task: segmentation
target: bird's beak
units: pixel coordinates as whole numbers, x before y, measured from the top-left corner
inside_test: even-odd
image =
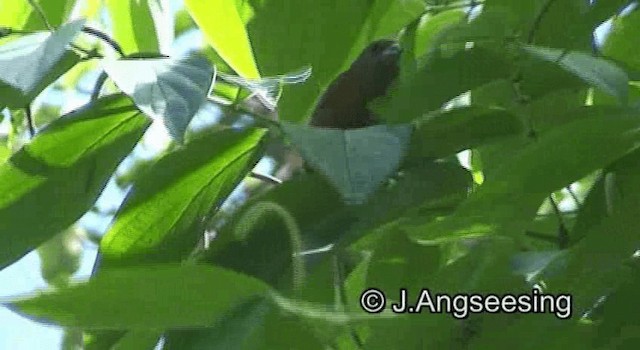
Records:
[[[402,50],[402,49],[398,43],[393,43],[395,44],[390,45],[384,49],[383,54],[385,56],[398,56],[401,54]]]

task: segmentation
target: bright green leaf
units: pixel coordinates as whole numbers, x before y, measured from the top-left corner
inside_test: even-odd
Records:
[[[126,54],[141,52],[154,53],[158,53],[160,50],[159,40],[154,21],[149,4],[149,0],[106,0],[106,8],[111,18],[113,25],[113,38],[121,47]]]
[[[90,209],[106,184],[116,167],[132,149],[148,125],[148,120],[125,97],[116,95],[108,97],[53,122],[0,167],[0,238],[3,242],[0,246],[0,267],[4,267],[68,227]]]
[[[33,10],[33,9],[29,4],[28,0],[15,0],[11,1],[4,1],[0,2],[0,26],[5,26],[10,28],[19,29],[23,28]]]
[[[103,271],[86,283],[78,284],[71,287],[41,294],[25,299],[16,299],[3,303],[17,312],[45,322],[52,322],[62,326],[79,327],[93,329],[122,329],[145,330],[210,326],[235,306],[250,299],[264,297],[268,291],[268,286],[253,278],[226,269],[200,265],[152,265],[152,266],[122,269],[115,269]]]
[[[261,140],[265,133],[264,130],[255,129],[241,132],[229,130],[212,133],[189,142],[182,148],[165,156],[135,180],[132,191],[119,211],[111,228],[102,239],[100,250],[103,256],[103,265],[148,262],[168,262],[179,261],[189,255],[202,235],[201,219],[224,200],[255,164],[261,154]]]
[[[246,78],[259,78],[260,74],[257,68],[253,55],[251,44],[240,15],[238,8],[234,1],[220,0],[207,1],[203,0],[186,0],[185,5],[192,17],[204,34],[207,41],[216,51],[237,73]]]

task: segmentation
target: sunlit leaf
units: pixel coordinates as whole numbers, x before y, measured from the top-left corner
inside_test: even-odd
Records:
[[[231,67],[242,76],[246,78],[259,78],[260,76],[253,55],[251,44],[243,23],[238,9],[236,3],[232,1],[220,0],[207,1],[203,0],[186,0],[185,6],[198,26],[204,34],[208,42],[225,61]]]
[[[153,119],[162,122],[172,137],[181,142],[188,125],[193,117],[205,101],[215,72],[207,60],[199,56],[190,56],[185,58],[177,60],[169,58],[108,60],[103,63],[104,69],[122,91],[129,95],[140,109]]]
[[[65,25],[52,34],[44,33],[37,33],[25,36],[0,46],[0,103],[13,108],[22,108],[27,104],[48,85],[72,67],[78,60],[77,54],[67,51],[67,46],[81,30],[84,24],[84,20],[78,20]]]
[[[182,148],[165,156],[134,181],[132,190],[117,214],[111,228],[102,239],[100,250],[103,256],[103,265],[148,262],[168,262],[179,261],[189,255],[202,235],[202,218],[223,201],[256,163],[261,153],[260,141],[265,134],[265,130],[252,130],[241,132],[232,129],[212,133],[189,142]]]
[[[85,108],[69,114],[53,122],[0,167],[0,238],[3,242],[0,246],[0,267],[4,267],[68,227],[91,208],[118,164],[132,149],[148,125],[148,120],[123,96],[117,95],[105,98]]]
[[[160,48],[158,36],[149,4],[149,0],[105,0],[106,9],[110,16],[113,24],[113,31],[114,37],[125,53],[129,54],[139,52],[159,52]]]
[[[51,292],[42,293],[29,298],[17,298],[4,304],[18,312],[44,322],[53,322],[59,325],[95,329],[129,329],[146,330],[210,326],[235,306],[252,298],[265,297],[269,287],[256,279],[224,269],[210,266],[194,265],[151,265],[153,266],[103,271],[88,282]]]

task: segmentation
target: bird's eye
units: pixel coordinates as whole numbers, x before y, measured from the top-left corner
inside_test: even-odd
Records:
[[[384,50],[385,43],[383,42],[377,42],[373,44],[372,49],[374,53],[378,53]]]

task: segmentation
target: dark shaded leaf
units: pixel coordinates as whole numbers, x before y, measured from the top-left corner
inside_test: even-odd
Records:
[[[554,63],[588,83],[616,97],[623,103],[627,102],[628,96],[628,86],[629,78],[626,72],[611,62],[585,53],[527,45],[523,47],[524,51],[533,56],[546,61]]]
[[[323,173],[342,195],[347,203],[357,204],[362,202],[377,189],[377,187],[397,169],[404,155],[412,129],[409,125],[395,126],[382,125],[350,130],[324,129],[284,124],[285,131],[300,150],[309,163]]]

